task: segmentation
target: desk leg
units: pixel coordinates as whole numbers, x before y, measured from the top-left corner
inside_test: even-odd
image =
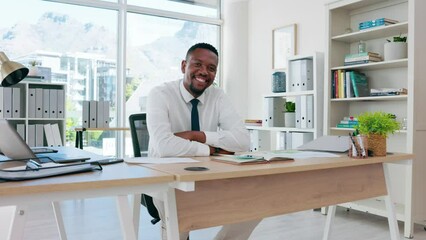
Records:
[[[390,179],[388,166],[387,164],[383,164],[385,178],[387,191],[388,195],[384,196],[387,211],[389,228],[390,228],[390,232],[391,240],[395,240],[399,239],[399,230],[397,221],[396,217],[395,208],[391,198],[392,193],[391,195]]]
[[[406,182],[405,187],[406,191],[405,196],[404,219],[404,237],[409,239],[413,238],[414,226],[414,224],[412,214],[412,161],[408,161],[410,162],[406,165]]]
[[[133,214],[133,220],[136,237],[137,238],[138,238],[139,228],[140,214],[141,198],[141,194],[134,194],[136,195],[132,195]]]
[[[116,197],[117,203],[117,208],[121,226],[123,238],[125,240],[137,240],[136,234],[135,231],[134,224],[132,221],[133,219],[127,195],[121,195]]]
[[[165,223],[167,227],[167,234],[168,240],[179,240],[179,231],[177,213],[176,199],[175,190],[174,188],[170,188],[164,195],[165,215],[166,221]]]
[[[81,131],[76,131],[76,137],[75,144],[75,148],[79,148],[79,132]]]
[[[334,206],[328,206],[328,210],[326,222],[323,236],[323,240],[328,240],[331,234],[331,227],[335,217],[336,207],[336,205],[332,205]]]
[[[23,235],[26,221],[27,214],[26,212],[28,208],[28,206],[20,205],[16,206],[16,207],[10,228],[9,235],[7,239],[12,240],[14,240],[23,239]]]
[[[67,240],[66,232],[65,230],[65,226],[63,220],[62,212],[61,211],[59,202],[52,202],[52,206],[54,213],[57,226],[59,233],[60,240]]]

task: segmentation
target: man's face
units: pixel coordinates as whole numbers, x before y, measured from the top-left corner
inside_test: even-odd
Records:
[[[197,48],[189,55],[187,60],[183,60],[181,66],[182,73],[184,73],[184,85],[187,90],[195,97],[200,96],[214,81],[217,69],[218,61],[218,57],[214,53],[207,49]]]

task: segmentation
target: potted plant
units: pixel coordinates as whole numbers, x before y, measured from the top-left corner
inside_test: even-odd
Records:
[[[29,71],[28,76],[37,76],[38,74],[38,66],[42,64],[41,63],[35,60],[33,60],[28,63],[29,65]]]
[[[396,36],[392,38],[392,40],[387,39],[387,43],[384,44],[384,60],[387,61],[399,59],[407,58],[407,37],[403,37],[400,35],[401,36]]]
[[[379,111],[377,112],[365,112],[357,116],[358,124],[355,128],[359,134],[367,136],[367,142],[369,155],[376,156],[386,156],[386,139],[389,134],[392,134],[396,131],[400,129],[400,123],[395,120],[395,115]]]
[[[295,127],[296,125],[295,107],[295,102],[287,101],[285,104],[285,111],[284,115],[285,121],[284,120],[285,127]]]

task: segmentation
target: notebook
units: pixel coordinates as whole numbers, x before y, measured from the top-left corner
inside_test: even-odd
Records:
[[[79,162],[91,159],[89,158],[91,157],[70,155],[52,152],[54,153],[35,154],[31,149],[20,136],[16,130],[8,121],[4,119],[0,119],[0,130],[1,134],[0,139],[0,150],[4,155],[13,160],[26,159],[38,159],[42,163],[48,162],[63,163]]]

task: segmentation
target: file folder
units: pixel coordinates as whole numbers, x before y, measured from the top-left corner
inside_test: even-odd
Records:
[[[89,120],[90,106],[90,102],[85,100],[82,105],[82,127],[85,128],[89,128]]]
[[[303,128],[307,128],[307,96],[303,95],[304,96],[300,96],[301,101],[300,102],[300,107],[301,113],[300,111],[301,126],[299,127]]]
[[[262,122],[262,126],[269,127],[284,127],[284,111],[286,99],[279,97],[265,97],[264,100],[264,118]]]
[[[64,89],[58,89],[57,92],[57,118],[65,118],[65,93]]]
[[[49,92],[49,118],[56,118],[58,117],[57,110],[58,99],[57,94],[57,90],[55,89],[50,89]]]
[[[314,128],[314,100],[313,95],[308,95],[307,98],[307,128]]]
[[[296,128],[301,128],[302,124],[301,117],[301,111],[302,107],[301,100],[301,96],[296,96],[295,104],[296,106],[296,118],[295,116],[296,120]]]
[[[44,132],[47,144],[47,146],[52,147],[56,146],[55,145],[55,140],[54,140],[52,131],[51,124],[45,124],[44,127]]]
[[[37,88],[35,89],[36,95],[35,93],[36,102],[35,100],[36,114],[35,112],[36,116],[34,117],[38,118],[42,118],[43,116],[43,89],[41,88]]]
[[[36,116],[36,89],[32,88],[29,88],[28,91],[28,118],[35,118]]]
[[[62,140],[59,128],[59,125],[57,124],[51,124],[52,133],[54,141],[55,146],[63,146]]]
[[[3,90],[5,88],[1,87],[0,88],[0,119],[2,119],[4,117],[3,114],[4,111],[3,102],[4,95]]]
[[[21,89],[19,88],[12,88],[12,118],[20,118],[21,116]]]
[[[44,133],[43,124],[36,124],[35,127],[35,146],[37,147],[44,146]]]
[[[104,122],[103,127],[107,128],[109,127],[110,117],[110,101],[104,101],[104,111],[103,109],[104,115],[103,120]]]
[[[29,124],[28,127],[28,146],[31,147],[35,147],[36,143],[36,139],[35,135],[36,135],[35,125],[33,124]]]
[[[3,117],[6,118],[12,118],[12,88],[8,87],[4,87],[6,88],[3,88],[3,111],[4,109]]]
[[[42,105],[43,113],[42,118],[49,118],[50,116],[50,106],[49,108],[50,102],[50,90],[48,89],[42,89]]]
[[[98,128],[100,128],[104,127],[104,102],[106,101],[97,101],[97,120],[96,118],[97,123],[98,124],[96,124]]]
[[[96,128],[97,126],[97,121],[96,117],[97,113],[97,101],[91,100],[89,104],[89,128]]]

